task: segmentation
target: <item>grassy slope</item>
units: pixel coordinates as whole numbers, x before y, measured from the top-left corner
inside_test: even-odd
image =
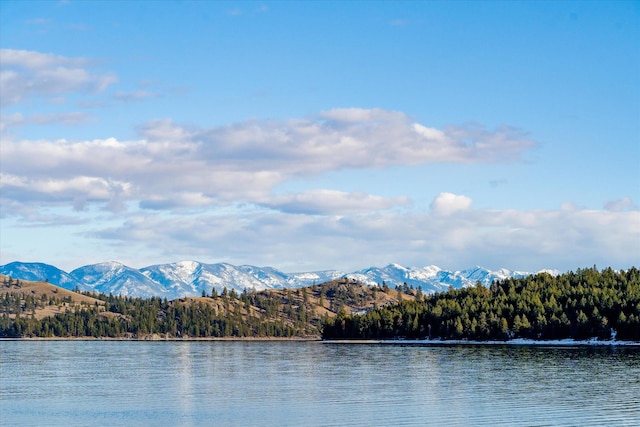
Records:
[[[34,317],[39,319],[69,310],[73,309],[77,306],[86,306],[98,304],[100,306],[104,306],[104,302],[95,298],[70,291],[66,289],[45,282],[23,281],[10,280],[7,276],[0,275],[0,297],[4,297],[8,293],[18,293],[22,295],[24,300],[27,296],[32,296],[38,301],[44,296],[59,299],[61,303],[37,308],[32,312],[25,313],[28,314],[34,314]]]
[[[383,306],[398,302],[398,291],[392,289],[373,291],[371,287],[345,279],[338,279],[319,285],[311,286],[304,288],[269,290],[257,292],[257,295],[262,295],[277,299],[280,306],[275,314],[268,315],[265,310],[253,305],[249,306],[249,312],[240,298],[228,298],[229,316],[237,310],[245,317],[250,315],[266,321],[282,321],[286,324],[292,325],[294,321],[287,312],[289,306],[294,312],[298,313],[302,306],[308,312],[310,328],[315,328],[324,316],[331,318],[335,317],[341,308],[348,314]],[[225,311],[225,298],[218,296],[214,298],[208,297],[191,297],[174,300],[173,303],[190,305],[199,303],[211,305],[218,312]],[[402,293],[402,299],[407,300],[415,299],[415,295]],[[307,295],[306,304],[304,298],[305,289]]]

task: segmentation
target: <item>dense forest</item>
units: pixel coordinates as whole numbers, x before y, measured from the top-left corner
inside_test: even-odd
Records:
[[[609,268],[599,271],[595,267],[555,276],[544,273],[518,279],[507,279],[495,282],[488,288],[481,285],[439,293],[431,296],[373,310],[357,315],[352,315],[342,312],[324,326],[322,337],[326,339],[374,339],[413,338],[486,340],[507,340],[515,338],[546,340],[571,338],[579,340],[591,338],[640,341],[640,270],[634,267],[626,271],[615,271]]]
[[[158,298],[145,299],[90,293],[74,293],[49,285],[23,282],[5,277],[0,288],[0,337],[82,337],[147,338],[154,336],[158,338],[281,337],[319,338],[323,324],[339,313],[362,311],[402,299],[403,292],[383,287],[370,287],[345,279],[338,280],[305,288],[264,291],[246,291],[239,293],[225,289],[219,294],[214,288],[210,295],[168,301]],[[412,299],[412,295],[404,294],[404,299]],[[79,297],[84,297],[80,303],[75,300]]]

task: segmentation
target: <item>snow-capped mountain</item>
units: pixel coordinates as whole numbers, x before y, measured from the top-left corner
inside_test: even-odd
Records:
[[[426,292],[437,292],[445,290],[450,286],[457,288],[475,285],[478,281],[487,287],[496,279],[500,280],[510,277],[524,277],[532,273],[515,272],[505,269],[493,271],[480,267],[454,272],[443,270],[438,266],[414,267],[409,268],[396,264],[390,264],[382,268],[372,267],[349,274],[347,276],[369,285],[384,283],[392,287],[398,284],[406,284],[415,288],[421,288]]]
[[[227,263],[207,264],[194,261],[184,261],[175,263],[158,265],[143,268],[139,271],[150,279],[165,286],[171,294],[182,296],[191,295],[201,295],[203,291],[209,295],[214,287],[220,293],[225,287],[241,292],[245,290],[259,290],[302,287],[314,284],[318,284],[344,276],[345,272],[331,271],[286,274],[276,269],[269,267],[259,267],[248,265],[235,266]]]
[[[177,263],[157,265],[143,268],[139,271],[149,279],[161,284],[173,294],[182,296],[189,295],[199,295],[203,292],[210,294],[214,286],[219,292],[225,287],[241,292],[245,289],[265,290],[266,289],[283,288],[289,276],[270,267],[261,268],[252,266],[235,266],[226,263],[212,264],[205,264],[194,261],[183,261]]]
[[[293,273],[288,275],[286,288],[287,287],[291,288],[296,287],[310,286],[316,284],[320,284],[347,276],[344,272],[337,270],[324,270],[324,271]]]
[[[117,262],[105,262],[86,266],[73,270],[70,274],[73,278],[91,288],[91,290],[101,293],[125,296],[133,296],[146,298],[154,296],[165,297],[170,297],[170,294],[164,286],[157,282],[151,280],[139,271]]]
[[[474,285],[478,282],[488,286],[493,280],[511,277],[522,277],[532,274],[504,269],[493,271],[480,267],[452,272],[433,266],[407,268],[397,264],[390,264],[383,268],[371,267],[351,273],[332,270],[315,272],[285,273],[270,267],[259,267],[247,265],[237,266],[225,263],[207,264],[194,261],[183,261],[174,263],[149,266],[138,270],[116,262],[107,262],[81,267],[68,274],[48,264],[14,262],[0,267],[0,273],[17,279],[30,280],[47,280],[51,283],[69,289],[76,288],[108,294],[141,297],[156,296],[171,299],[187,296],[200,296],[203,292],[209,295],[214,287],[218,293],[225,288],[236,291],[293,288],[319,284],[342,277],[352,278],[369,285],[386,284],[390,287],[406,284],[430,293],[446,290],[451,286],[455,288]],[[558,272],[544,270],[553,274]]]
[[[92,287],[84,285],[84,282],[77,280],[67,273],[54,266],[42,263],[33,263],[13,262],[0,267],[0,274],[17,279],[32,281],[45,281],[50,283],[70,290],[79,289],[85,291],[91,291]]]

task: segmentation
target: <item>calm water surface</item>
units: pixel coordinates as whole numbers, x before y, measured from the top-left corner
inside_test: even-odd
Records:
[[[333,344],[317,342],[129,342],[107,341],[0,341],[0,426],[204,425],[219,426],[530,426],[640,426],[640,347],[432,346],[389,344]]]

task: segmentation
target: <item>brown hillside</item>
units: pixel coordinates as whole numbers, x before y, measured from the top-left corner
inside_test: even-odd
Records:
[[[0,274],[0,298],[5,299],[9,296],[19,296],[21,304],[20,315],[31,315],[39,319],[74,309],[77,306],[88,306],[93,305],[104,306],[104,302],[95,298],[70,291],[66,289],[44,282],[26,281],[13,279]],[[15,317],[15,310],[2,310],[2,312],[9,312],[10,317]]]
[[[212,337],[276,337],[319,338],[322,323],[341,314],[347,315],[395,303],[400,299],[407,300],[419,297],[418,293],[405,287],[406,293],[383,286],[370,287],[352,280],[342,279],[303,288],[246,292],[240,294],[226,290],[219,295],[183,298],[168,302],[155,298],[147,300],[101,295],[78,294],[43,282],[28,282],[0,276],[0,313],[7,313],[12,320],[19,314],[20,318],[37,320],[60,313],[69,312],[70,316],[58,320],[56,324],[15,323],[17,329],[12,328],[12,323],[5,320],[5,333],[41,336],[51,336],[54,332],[60,336],[82,337],[79,330],[92,336],[129,337],[141,338],[153,334],[167,338]]]
[[[358,282],[347,279],[339,279],[319,285],[291,289],[269,290],[239,294],[229,293],[212,297],[195,297],[183,298],[173,301],[174,304],[183,304],[189,306],[200,304],[207,305],[225,316],[246,319],[250,316],[265,322],[281,322],[286,325],[305,329],[307,334],[312,335],[318,334],[318,327],[322,318],[334,318],[341,309],[346,314],[364,311],[398,302],[399,297],[405,300],[412,300],[416,298],[416,293],[409,294],[385,287],[370,287]]]

